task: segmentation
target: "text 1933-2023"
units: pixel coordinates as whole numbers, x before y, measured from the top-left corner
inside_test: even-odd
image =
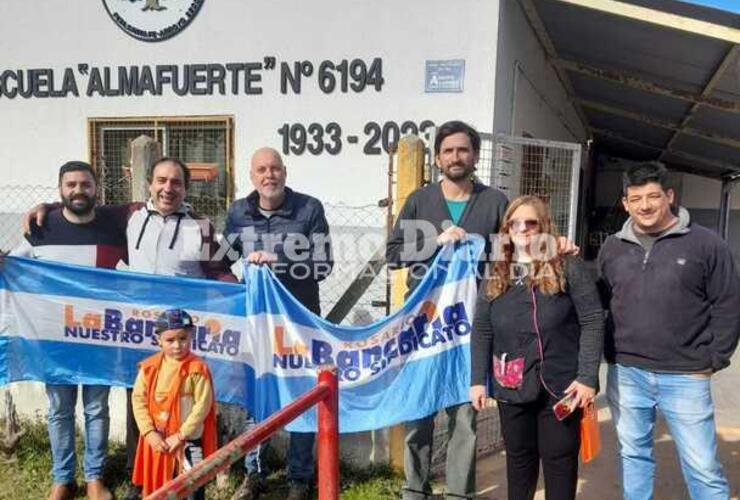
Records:
[[[359,135],[345,134],[341,126],[336,122],[330,122],[325,124],[315,123],[306,124],[296,123],[284,123],[277,131],[282,139],[282,152],[286,155],[302,155],[307,152],[312,155],[320,155],[325,153],[331,155],[337,155],[342,152],[345,144],[352,145],[359,144],[361,139]],[[408,134],[417,135],[423,134],[435,124],[430,120],[425,120],[418,122],[407,120],[402,122],[394,121],[388,121],[381,123],[374,121],[366,122],[363,127],[362,146],[364,155],[379,155],[383,152],[388,153],[393,145],[403,136]]]

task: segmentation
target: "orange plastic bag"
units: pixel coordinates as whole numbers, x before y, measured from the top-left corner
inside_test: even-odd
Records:
[[[598,417],[598,413],[592,402],[584,408],[580,426],[581,445],[580,446],[580,458],[583,463],[587,463],[594,459],[599,454],[601,447],[599,426]]]

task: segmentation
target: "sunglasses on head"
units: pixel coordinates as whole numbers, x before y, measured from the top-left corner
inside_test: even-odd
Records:
[[[516,230],[531,230],[536,229],[539,225],[539,221],[535,219],[513,219],[508,221],[508,228]]]

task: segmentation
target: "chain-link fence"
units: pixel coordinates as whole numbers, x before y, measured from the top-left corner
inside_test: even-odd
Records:
[[[387,209],[378,205],[350,206],[339,204],[324,204],[325,211],[331,234],[335,263],[332,273],[320,285],[322,312],[325,317],[342,297],[349,286],[362,272],[367,263],[379,249],[384,250],[386,237],[385,220],[387,216]],[[369,287],[349,312],[341,323],[347,325],[366,325],[379,319],[387,314],[387,304],[386,269],[384,265],[372,281]]]
[[[494,407],[486,407],[477,413],[476,432],[476,449],[478,457],[482,457],[503,449],[503,438],[501,431],[498,409]],[[432,471],[435,476],[444,476],[447,455],[446,453],[448,441],[448,430],[449,420],[445,411],[439,411],[435,418],[435,430],[433,438]]]
[[[341,204],[325,204],[324,207],[329,224],[334,248],[335,266],[329,277],[321,283],[322,310],[325,314],[330,311],[373,254],[385,245],[386,232],[385,227],[386,209],[376,205],[356,206],[349,206]],[[54,187],[40,186],[0,186],[0,249],[7,251],[13,249],[21,242],[22,234],[21,220],[24,213],[37,204],[55,202],[59,201],[58,189]],[[386,314],[386,292],[385,269],[382,269],[363,296],[352,309],[342,323],[356,325],[367,324],[380,318]],[[121,199],[113,200],[110,196],[108,202],[123,202],[128,201]],[[187,201],[192,201],[189,195]]]
[[[22,234],[21,216],[36,204],[47,202],[59,202],[58,188],[54,187],[40,186],[0,186],[0,249],[7,251],[12,250],[21,242]]]

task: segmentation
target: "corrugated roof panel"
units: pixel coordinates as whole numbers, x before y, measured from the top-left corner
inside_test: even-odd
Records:
[[[740,100],[740,51],[731,62],[728,70],[723,76],[716,87],[713,95],[724,99],[733,100]]]
[[[737,0],[683,0],[680,2],[672,2],[670,3],[685,4],[695,4],[696,6],[700,6],[701,10],[695,9],[692,14],[683,14],[696,18],[701,19],[701,17],[697,17],[703,15],[711,16],[711,13],[704,13],[701,11],[707,11],[714,12],[717,10],[722,10],[728,12],[732,12],[736,14],[740,14],[740,2]],[[718,19],[714,22],[722,23],[722,18],[720,14],[715,14],[713,19]],[[687,5],[688,8],[694,7],[694,5]],[[651,0],[652,3],[656,3],[655,0]],[[723,13],[721,14],[725,16],[727,16]]]
[[[608,130],[625,137],[653,145],[659,148],[663,148],[672,135],[672,131],[642,123],[628,118],[613,115],[587,108],[583,108],[590,126],[596,129]]]
[[[574,73],[568,73],[575,91],[580,98],[597,101],[627,110],[649,115],[665,120],[677,122],[684,116],[691,106],[690,102],[654,94],[635,89],[621,84],[596,79]]]
[[[562,60],[575,95],[596,138],[596,148],[627,158],[641,160],[658,158],[670,142],[672,151],[661,155],[665,161],[674,167],[716,177],[731,170],[740,171],[740,115],[701,105],[685,126],[702,134],[738,138],[737,144],[731,140],[716,141],[676,131],[670,126],[679,128],[694,105],[691,101],[665,96],[666,90],[650,86],[647,82],[700,96],[734,45],[720,39],[574,5],[554,0],[533,0],[557,55]],[[625,2],[727,27],[740,27],[740,15],[674,0],[620,0]],[[731,101],[740,101],[740,56],[728,66],[726,73],[715,83],[711,96]],[[620,82],[620,77],[639,77],[641,90]],[[663,124],[663,127],[640,120],[641,115]],[[596,66],[589,69],[578,64]],[[639,116],[623,116],[632,113]]]
[[[632,20],[551,0],[535,0],[540,15],[559,55],[566,58],[644,74],[653,75],[653,80],[666,85],[681,85],[695,92],[701,91],[716,67],[721,62],[729,47],[727,42]]]
[[[709,163],[702,162],[697,159],[688,159],[677,154],[667,153],[663,159],[664,163],[673,168],[680,167],[680,169],[703,175],[719,177],[732,171],[730,170],[719,167],[711,162]]]
[[[631,143],[623,143],[607,137],[597,135],[598,151],[629,159],[641,161],[655,160],[660,152],[653,149],[647,148]]]
[[[689,122],[687,126],[704,130],[724,136],[736,138],[740,142],[740,114],[725,112],[703,106],[698,109]]]
[[[698,137],[684,134],[681,134],[674,143],[674,149],[678,151],[683,151],[697,156],[701,156],[723,162],[732,165],[736,168],[740,169],[740,148],[736,148]]]

